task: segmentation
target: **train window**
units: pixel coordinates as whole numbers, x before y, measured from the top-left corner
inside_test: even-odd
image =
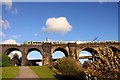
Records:
[[[35,42],[32,43],[35,44]]]

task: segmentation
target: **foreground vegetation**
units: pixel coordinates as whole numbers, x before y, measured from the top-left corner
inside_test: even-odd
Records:
[[[94,60],[95,61],[90,62],[90,61],[84,63],[82,67],[77,61],[73,59],[68,57],[69,58],[65,57],[63,58],[58,60],[56,65],[53,67],[55,68],[62,74],[58,74],[61,76],[62,75],[65,80],[81,80],[79,79],[84,80],[97,80],[95,79],[100,80],[120,80],[120,53],[118,52],[113,52],[111,49],[107,48],[102,48],[104,49],[100,49],[98,54],[96,54],[93,56]]]
[[[18,53],[14,54],[12,59],[9,59],[11,58],[7,56],[9,55],[4,54],[0,54],[0,67],[5,67],[16,66],[14,65],[20,66],[21,64],[21,59],[18,58],[20,57],[16,54]]]
[[[62,77],[63,77],[64,80],[81,80],[79,79],[84,80],[84,68],[82,68],[78,60],[77,62],[75,59],[68,57],[64,57],[62,58],[57,61],[57,65],[54,66],[54,68],[58,70],[60,73],[57,74]]]
[[[10,59],[7,55],[3,54],[0,54],[0,67],[5,67],[12,66]]]
[[[56,74],[53,72],[52,71],[52,70],[46,66],[29,66],[40,78],[41,80],[43,78],[47,80],[47,79],[50,80],[57,80],[56,76],[55,78]]]
[[[19,71],[19,67],[2,67],[2,78],[8,78],[11,79],[16,77]],[[3,80],[4,80],[5,79],[3,79]],[[7,80],[8,80],[9,79],[7,79]]]

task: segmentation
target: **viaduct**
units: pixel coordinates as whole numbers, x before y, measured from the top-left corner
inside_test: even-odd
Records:
[[[1,53],[8,55],[11,53],[11,52],[16,50],[21,52],[22,54],[22,59],[21,64],[22,66],[26,66],[27,56],[29,53],[30,52],[35,50],[40,52],[42,56],[42,64],[44,65],[51,64],[53,60],[52,58],[52,54],[56,51],[62,51],[66,57],[71,57],[77,60],[78,60],[83,57],[80,57],[79,55],[81,51],[87,51],[91,53],[92,53],[92,55],[99,53],[100,48],[109,48],[114,52],[118,51],[119,53],[120,51],[120,42],[113,41],[97,42],[96,41],[94,42],[91,41],[91,42],[78,43],[77,41],[75,42],[63,42],[65,43],[61,42],[43,42],[40,44],[19,44],[21,45],[13,44],[0,44],[1,45],[1,49],[2,49]],[[84,58],[90,58],[88,57],[90,56],[86,57]]]

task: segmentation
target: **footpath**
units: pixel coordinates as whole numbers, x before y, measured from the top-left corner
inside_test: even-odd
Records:
[[[38,76],[37,77],[36,73],[33,72],[35,71],[33,71],[27,66],[20,66],[19,68],[19,72],[17,76],[15,76],[17,77],[12,80],[40,80]]]

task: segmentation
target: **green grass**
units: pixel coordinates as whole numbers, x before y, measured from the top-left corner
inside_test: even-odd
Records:
[[[11,78],[11,79],[16,77],[19,71],[19,67],[2,67],[2,78]]]
[[[30,66],[30,68],[40,77],[38,78],[43,78],[51,80],[55,79],[53,80],[57,80],[56,76],[55,78],[56,74],[53,72],[52,71],[52,70],[46,66]]]

